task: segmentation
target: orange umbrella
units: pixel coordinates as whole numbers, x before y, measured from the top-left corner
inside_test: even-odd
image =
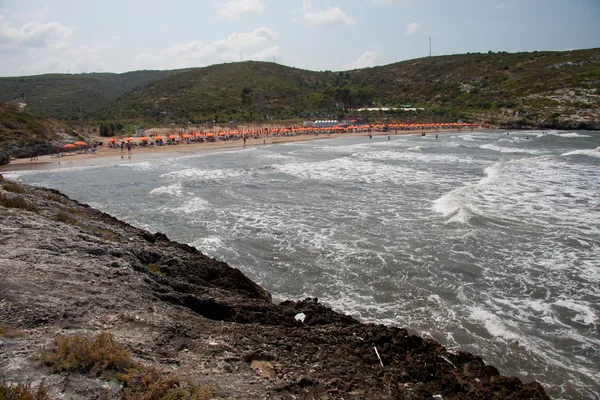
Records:
[[[157,141],[163,141],[163,138],[160,136],[154,136],[154,140]]]
[[[130,137],[122,139],[122,141],[129,142],[133,140],[133,138]]]
[[[112,138],[108,140],[108,142],[113,143],[114,143],[118,140],[116,138]]]
[[[79,142],[75,142],[74,145],[79,146],[87,146],[87,143],[86,142],[78,141]]]
[[[211,132],[207,134],[207,137],[214,137],[215,135],[215,133]]]
[[[63,146],[65,149],[69,149],[77,147],[73,144],[67,144]]]
[[[137,138],[141,141],[147,141],[150,139],[146,137],[141,136],[143,137],[141,137]]]

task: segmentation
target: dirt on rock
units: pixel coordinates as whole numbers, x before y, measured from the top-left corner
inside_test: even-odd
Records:
[[[39,360],[39,354],[60,335],[92,336],[107,330],[130,351],[135,360],[174,373],[182,379],[213,386],[215,398],[248,399],[549,399],[544,390],[537,382],[523,384],[519,379],[501,376],[496,369],[470,353],[449,351],[436,342],[411,335],[404,329],[360,322],[348,316],[337,313],[313,298],[273,304],[270,294],[238,270],[187,245],[171,241],[163,234],[138,229],[54,191],[4,181],[0,186],[0,325],[20,333],[0,337],[0,382],[46,384],[52,398],[71,399],[120,398],[123,390],[118,382],[72,373],[54,373]]]

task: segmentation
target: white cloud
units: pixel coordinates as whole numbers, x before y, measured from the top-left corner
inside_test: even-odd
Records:
[[[62,25],[56,22],[45,22],[38,20],[32,20],[25,23],[19,27],[14,27],[7,21],[5,16],[0,15],[0,52],[15,52],[24,51],[30,48],[40,48],[49,47],[60,48],[65,46],[74,29]]]
[[[231,62],[240,60],[240,52],[243,52],[243,60],[269,60],[280,55],[280,46],[273,44],[276,34],[272,29],[265,27],[261,27],[251,32],[239,33],[233,33],[222,39],[209,43],[201,41],[194,41],[184,44],[175,44],[156,53],[139,54],[136,58],[137,62],[146,65],[151,64],[156,68],[178,68],[196,66],[202,66],[222,62]],[[171,65],[172,60],[176,61],[178,65]]]
[[[380,53],[372,51],[367,50],[360,55],[354,62],[346,65],[342,67],[342,70],[350,70],[376,66],[375,65],[375,60]]]
[[[315,25],[334,25],[339,24],[352,25],[356,23],[356,20],[338,7],[331,7],[325,10],[321,10],[316,8],[313,8],[310,0],[303,0],[303,5],[300,11],[301,17],[300,19],[310,26]]]
[[[219,10],[218,13],[220,17],[228,19],[232,21],[236,19],[240,16],[244,14],[255,12],[262,12],[264,9],[264,7],[260,0],[227,0],[226,2],[218,5]]]
[[[408,36],[412,36],[417,30],[420,26],[420,24],[416,22],[411,22],[413,23],[408,24],[406,28],[405,34]]]
[[[100,53],[107,47],[102,45],[93,47],[76,45],[71,40],[76,28],[66,26],[54,21],[47,21],[48,14],[44,9],[10,18],[4,15],[0,15],[0,53],[10,54],[10,57],[4,56],[0,72],[8,71],[12,74],[21,74],[26,75],[53,72],[57,73],[66,72],[76,73],[81,72],[108,71],[107,65]]]

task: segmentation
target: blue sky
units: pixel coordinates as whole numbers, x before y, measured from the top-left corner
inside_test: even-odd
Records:
[[[144,69],[173,69],[247,60],[274,61],[281,64],[315,71],[330,70],[335,71],[381,65],[427,56],[431,37],[433,55],[461,54],[466,52],[565,50],[600,47],[600,0],[248,0],[172,0],[168,1],[136,0],[0,0],[0,76],[17,76],[47,73],[120,72]]]

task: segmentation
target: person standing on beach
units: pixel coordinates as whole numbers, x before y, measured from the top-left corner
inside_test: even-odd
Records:
[[[132,146],[130,142],[128,142],[127,145],[128,154],[132,154]]]

